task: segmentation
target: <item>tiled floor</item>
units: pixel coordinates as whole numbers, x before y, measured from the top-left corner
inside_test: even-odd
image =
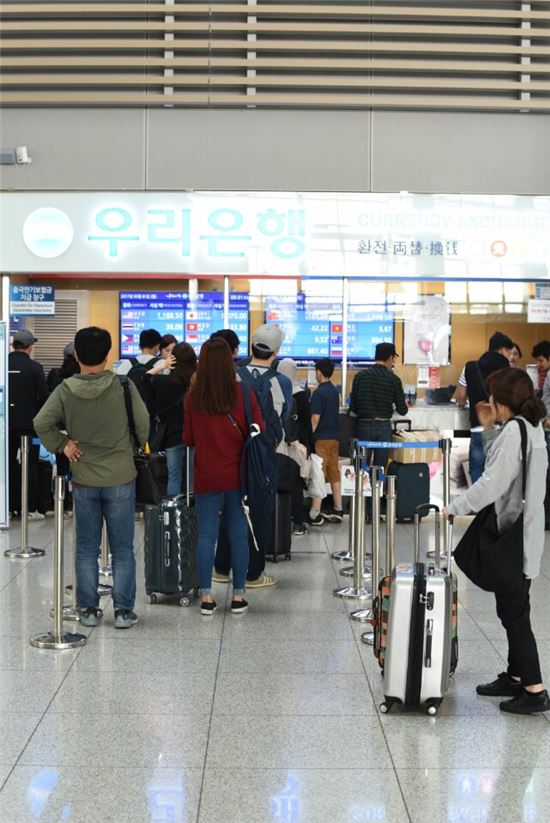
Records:
[[[137,523],[139,625],[126,633],[114,631],[109,602],[102,627],[89,631],[88,645],[74,652],[40,651],[29,646],[28,637],[50,627],[53,521],[30,524],[32,544],[48,549],[44,560],[0,562],[0,823],[71,821],[75,823],[169,823],[513,823],[547,823],[550,818],[550,717],[518,718],[502,716],[496,700],[477,698],[474,685],[505,668],[506,643],[490,597],[460,579],[460,668],[437,717],[410,711],[379,715],[384,683],[370,649],[359,642],[364,626],[350,621],[347,612],[358,607],[333,598],[332,589],[347,582],[329,553],[347,545],[347,526],[328,526],[295,541],[293,560],[269,569],[281,580],[278,589],[249,593],[250,613],[236,618],[227,613],[227,586],[215,588],[220,608],[213,618],[201,618],[195,603],[188,609],[172,604],[145,605],[143,587],[142,524]],[[544,556],[543,574],[533,586],[533,614],[544,670],[550,678],[550,556]],[[398,558],[405,559],[412,551],[412,527],[397,525]],[[19,530],[16,524],[9,532],[0,532],[0,550],[18,544]],[[66,567],[69,572],[71,530],[66,528]]]

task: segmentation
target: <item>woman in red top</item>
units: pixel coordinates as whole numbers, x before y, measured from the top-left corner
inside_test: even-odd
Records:
[[[224,339],[216,338],[202,344],[196,375],[186,398],[183,439],[187,446],[195,446],[194,467],[194,487],[199,525],[199,537],[197,550],[200,588],[202,597],[201,614],[212,615],[217,606],[212,596],[212,571],[221,510],[225,512],[226,527],[231,549],[231,565],[233,572],[233,595],[231,606],[231,613],[243,613],[249,608],[244,596],[249,556],[247,524],[241,503],[240,480],[240,463],[247,425],[242,393],[242,384],[237,381],[229,347]],[[264,429],[264,425],[255,396],[248,388],[254,421]]]

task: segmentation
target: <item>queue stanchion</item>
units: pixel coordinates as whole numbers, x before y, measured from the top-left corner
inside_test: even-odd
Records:
[[[103,522],[100,549],[100,557],[98,558],[99,568],[99,574],[105,576],[102,569],[109,567],[109,549],[107,527],[105,520]],[[101,596],[108,596],[112,594],[112,587],[111,585],[99,582],[98,585],[98,594]],[[110,573],[112,574],[112,568]]]
[[[76,574],[76,511],[73,515],[73,523],[74,529],[73,533],[74,541],[74,564],[73,582],[65,587],[65,593],[73,597],[73,603],[77,604],[75,600],[76,594],[75,590]],[[98,595],[103,596],[112,595],[112,587],[111,585],[98,582]],[[99,550],[103,557],[104,547],[105,542],[107,547],[106,551],[108,557],[108,546],[106,528],[105,522],[103,525],[100,548]],[[98,556],[98,563],[102,562]]]
[[[348,549],[335,552],[331,554],[331,559],[338,561],[354,561],[354,556],[353,552],[355,541],[354,531],[355,523],[355,496],[350,497],[349,516],[348,548]]]
[[[76,555],[76,517],[73,513],[72,524],[72,582],[64,588],[65,593],[71,597],[71,603],[63,607],[63,619],[69,621],[79,621],[80,619],[78,612],[77,601],[77,594]],[[53,619],[53,608],[50,615]]]
[[[45,549],[33,548],[28,545],[28,497],[29,475],[29,465],[30,445],[31,439],[30,435],[22,435],[20,444],[21,466],[21,545],[14,549],[9,549],[4,552],[5,556],[10,559],[33,559],[45,556]]]
[[[378,466],[371,466],[372,518],[371,522],[372,530],[372,565],[369,590],[372,598],[378,585],[380,553],[380,526],[381,506],[380,502],[382,487],[382,482],[380,479],[380,475],[382,468]],[[372,619],[373,614],[372,607],[351,612],[350,617],[353,621],[365,623]]]
[[[53,550],[54,564],[53,617],[54,625],[50,631],[30,638],[30,644],[36,648],[63,650],[70,649],[84,645],[88,639],[84,634],[64,633],[63,620],[63,579],[64,557],[64,514],[63,507],[65,487],[65,478],[56,476],[54,492],[54,520],[55,526]]]
[[[341,562],[354,562],[354,558],[353,549],[355,544],[354,533],[354,522],[355,498],[353,494],[350,498],[349,517],[349,531],[348,548],[343,550],[338,551],[331,553],[331,559]],[[357,440],[353,439],[350,443],[350,456],[354,456],[355,452]]]
[[[386,478],[386,536],[385,565],[385,575],[391,577],[395,563],[395,535],[396,513],[396,494],[395,490],[396,478],[388,475]],[[371,629],[362,633],[360,640],[367,645],[373,646],[374,640],[374,631]],[[371,610],[368,620],[372,620],[375,616],[374,611]]]
[[[109,548],[108,537],[106,525],[104,521],[102,533],[101,548],[100,558],[99,575],[102,577],[112,577],[112,560]]]
[[[355,497],[351,497],[350,514],[350,534],[351,536],[352,528],[355,528]],[[339,575],[345,577],[354,577],[355,563],[353,561],[353,565],[345,567],[339,570]],[[363,565],[363,579],[369,579],[371,571],[369,566],[366,565],[364,560]],[[350,537],[350,547],[355,546],[355,542]],[[356,560],[355,559],[352,551],[350,551],[352,561]],[[365,543],[364,559],[367,556],[366,545]],[[336,559],[344,560],[348,558],[341,557]]]
[[[365,475],[361,464],[362,460],[361,449],[357,449],[354,462],[355,474],[355,494],[354,519],[355,523],[354,530],[355,539],[354,550],[354,572],[353,585],[332,591],[337,598],[363,600],[370,597],[370,592],[363,584],[364,545],[365,533],[365,510],[364,483]]]

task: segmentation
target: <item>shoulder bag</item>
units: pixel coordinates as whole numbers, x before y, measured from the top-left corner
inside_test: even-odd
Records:
[[[162,495],[158,484],[152,469],[149,456],[144,453],[140,446],[136,431],[129,381],[127,377],[119,377],[123,390],[129,429],[131,438],[133,442],[135,450],[134,455],[134,462],[137,474],[136,479],[136,505],[156,505],[160,502]]]
[[[522,470],[522,511],[512,525],[503,532],[499,533],[494,502],[478,512],[454,551],[454,558],[458,566],[474,584],[486,591],[502,594],[513,591],[521,586],[523,578],[524,518],[527,465],[527,433],[524,421],[514,417],[520,428],[521,438]]]

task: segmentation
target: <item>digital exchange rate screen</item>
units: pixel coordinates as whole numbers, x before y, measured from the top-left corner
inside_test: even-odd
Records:
[[[223,294],[208,292],[202,292],[197,295],[197,300],[192,302],[186,294],[184,304],[184,340],[193,346],[198,355],[202,343],[206,341],[213,332],[224,327],[223,319],[224,299]],[[245,293],[231,293],[229,297],[229,327],[236,333],[240,340],[240,351],[247,353],[249,344],[248,338],[249,322],[249,295]]]
[[[319,359],[326,356],[340,361],[343,356],[343,322],[341,301],[328,298],[308,298],[303,292],[296,295],[267,298],[266,309],[266,322],[280,326],[286,335],[280,351],[280,357],[291,357],[299,361]],[[350,305],[348,312],[348,360],[373,361],[377,342],[394,342],[394,322],[392,314],[381,309],[372,310],[362,305]]]
[[[223,307],[224,299],[222,294],[211,292],[199,292],[195,301],[190,301],[188,293],[178,292],[120,292],[120,356],[128,358],[139,354],[139,335],[145,329],[154,328],[162,335],[171,333],[180,341],[188,342],[198,354],[202,344],[215,331],[223,327]],[[248,352],[249,314],[249,298],[247,293],[231,293],[229,300],[229,327],[235,331],[241,340],[241,349]]]

